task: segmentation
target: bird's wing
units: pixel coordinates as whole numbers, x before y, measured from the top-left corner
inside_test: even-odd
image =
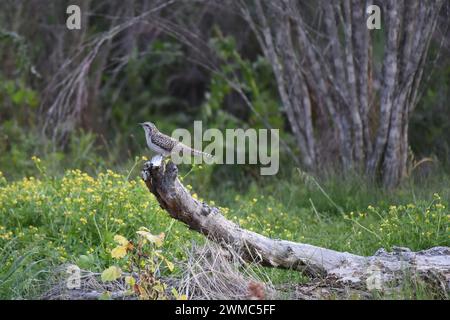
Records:
[[[152,143],[153,143],[163,149],[166,150],[170,151],[171,150],[175,147],[175,145],[179,143],[177,140],[171,137],[158,132],[159,133],[154,134],[152,138]]]

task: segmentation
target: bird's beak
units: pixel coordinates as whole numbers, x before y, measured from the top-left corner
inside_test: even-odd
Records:
[[[143,126],[144,123],[138,123],[138,125]]]

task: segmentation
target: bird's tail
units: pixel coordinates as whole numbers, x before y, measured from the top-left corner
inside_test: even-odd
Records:
[[[214,157],[210,154],[194,149],[184,145],[182,147],[183,151],[184,150],[188,153],[194,156],[204,156],[208,158],[212,158]]]

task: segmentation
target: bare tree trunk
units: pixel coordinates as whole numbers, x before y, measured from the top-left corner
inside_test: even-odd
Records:
[[[313,8],[303,1],[285,0],[277,2],[267,0],[239,1],[239,8],[253,30],[267,58],[272,64],[282,102],[300,150],[302,161],[307,169],[314,169],[327,164],[324,159],[334,160],[336,154],[344,170],[355,169],[364,171],[373,179],[380,179],[386,187],[395,187],[406,173],[408,145],[408,126],[409,116],[417,101],[417,91],[420,84],[429,44],[443,0],[426,1],[382,0],[382,17],[385,22],[381,30],[368,30],[366,25],[368,1],[347,0],[321,1]],[[371,70],[378,70],[378,63],[372,56],[372,42],[371,33],[383,32],[385,36],[380,78],[373,80]],[[376,120],[376,127],[371,129],[370,118]],[[313,113],[318,115],[316,119],[312,118]],[[380,87],[375,87],[375,83],[380,83]],[[314,113],[314,106],[318,111]]]
[[[442,291],[445,296],[449,288],[450,276],[450,247],[437,247],[415,253],[406,248],[395,248],[394,252],[388,253],[381,248],[374,256],[366,257],[305,244],[277,239],[271,239],[257,233],[243,229],[236,224],[226,219],[216,207],[212,207],[193,198],[177,177],[178,171],[177,167],[171,162],[166,165],[155,167],[152,162],[148,160],[145,164],[141,174],[150,192],[154,194],[160,205],[168,212],[170,216],[185,223],[188,227],[206,236],[210,239],[233,249],[241,254],[243,259],[252,262],[256,262],[266,266],[303,271],[314,277],[325,277],[337,282],[356,287],[371,287],[374,280],[380,288],[395,281],[401,281],[406,273],[414,277],[420,277],[428,281],[431,279]]]

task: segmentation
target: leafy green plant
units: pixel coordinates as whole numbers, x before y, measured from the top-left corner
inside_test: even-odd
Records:
[[[15,121],[12,120],[8,121],[4,121],[0,127],[0,168],[4,173],[4,175],[10,178],[19,178],[33,174],[35,171],[35,164],[31,157],[37,156],[44,161],[49,171],[55,174],[62,174],[66,168],[78,168],[92,173],[104,166],[106,160],[102,156],[101,148],[96,143],[96,137],[94,134],[80,130],[75,131],[69,136],[65,151],[61,150],[55,150],[52,142],[42,135],[42,133],[36,127],[30,126],[25,130]]]
[[[217,127],[226,127],[224,123],[218,123],[222,118],[226,121],[235,121],[234,126],[244,124],[223,108],[223,106],[226,96],[230,94],[234,89],[239,88],[245,96],[249,99],[251,106],[244,104],[244,108],[249,110],[249,117],[246,119],[245,124],[255,128],[264,128],[269,124],[275,128],[283,128],[283,119],[280,110],[280,106],[276,92],[273,87],[271,68],[267,61],[261,55],[254,61],[244,59],[238,52],[234,38],[230,36],[223,36],[219,29],[215,28],[215,37],[210,39],[210,45],[215,51],[223,63],[220,66],[220,72],[213,74],[211,78],[210,87],[206,101],[203,106],[203,110],[202,114],[205,120],[210,122],[215,121]]]
[[[104,276],[104,280],[135,275],[134,279],[125,278],[131,291],[135,284],[143,287],[133,292],[147,299],[184,298],[158,281],[164,276],[177,277],[180,273],[177,262],[187,259],[186,250],[192,241],[202,243],[204,238],[170,217],[150,194],[141,179],[109,170],[92,175],[78,169],[68,170],[62,175],[54,175],[46,161],[34,156],[35,174],[15,181],[7,178],[0,172],[0,298],[17,298],[36,297],[40,293],[38,284],[45,283],[53,266],[70,263],[94,272],[109,270]],[[245,193],[229,188],[221,193],[215,203],[210,199],[200,199],[196,188],[187,185],[190,174],[183,179],[193,196],[212,205],[222,205],[221,210],[225,216],[247,229],[275,238],[280,238],[363,255],[372,255],[379,247],[405,246],[417,251],[434,246],[450,245],[448,236],[449,230],[448,199],[436,194],[429,202],[423,194],[419,200],[411,200],[410,194],[395,193],[389,198],[380,193],[380,200],[373,196],[373,190],[359,187],[359,194],[353,190],[351,202],[347,197],[351,190],[349,181],[345,190],[338,184],[319,182],[328,198],[313,185],[307,187],[296,180],[280,182],[263,188],[254,185]],[[291,281],[307,282],[307,277],[296,272],[271,269],[264,272],[276,283]],[[149,229],[137,230],[135,226],[145,226]],[[366,205],[368,200],[375,200],[371,206]],[[139,165],[141,159],[136,159],[135,167]],[[336,211],[335,204],[344,212]]]
[[[174,271],[174,265],[163,253],[160,249],[163,245],[165,234],[163,233],[156,235],[151,234],[147,228],[143,227],[136,232],[139,237],[137,241],[133,242],[120,235],[114,237],[117,246],[111,250],[111,254],[112,258],[117,259],[122,268],[114,265],[108,268],[103,271],[101,277],[104,282],[117,280],[125,271],[128,275],[125,277],[125,281],[129,288],[129,294],[137,294],[140,299],[151,300],[164,300],[169,298],[169,292],[166,284],[159,279],[160,274]],[[176,299],[186,299],[185,295],[180,297],[174,287],[170,292]]]

